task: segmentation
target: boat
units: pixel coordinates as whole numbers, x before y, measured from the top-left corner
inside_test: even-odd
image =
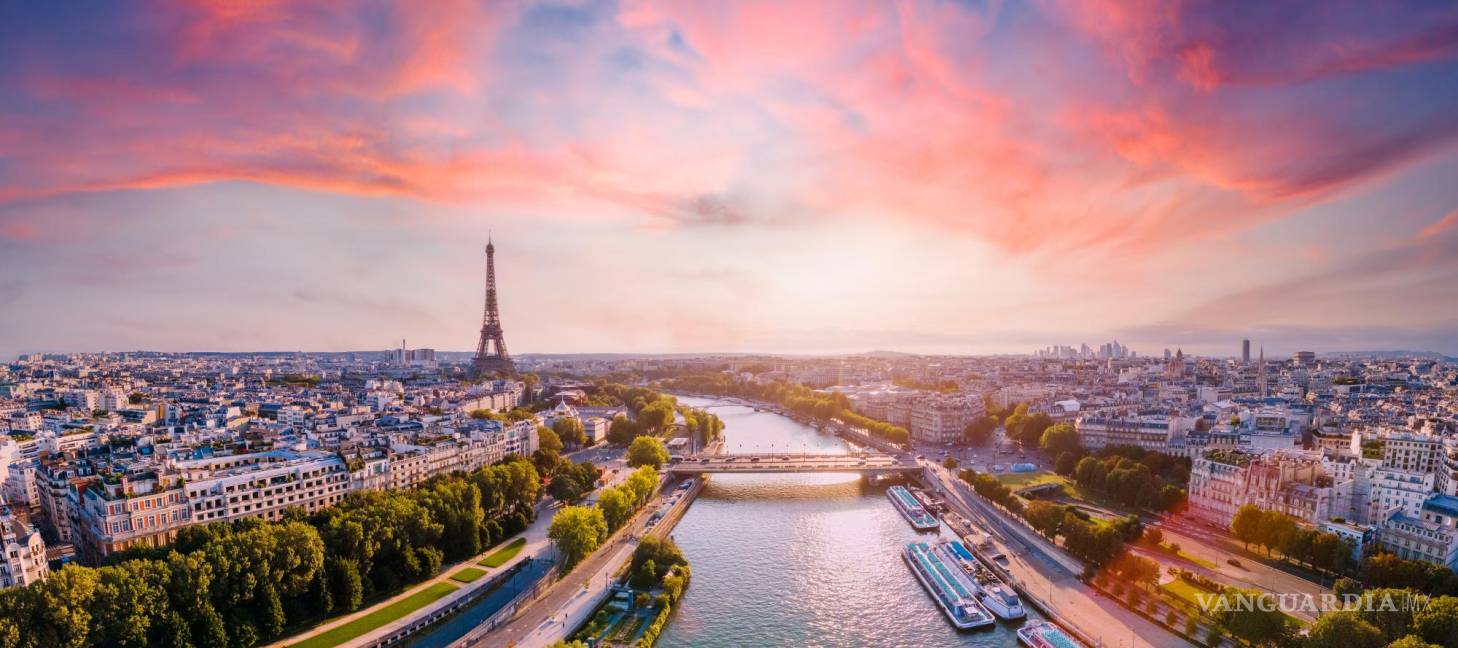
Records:
[[[943,542],[956,564],[972,579],[975,587],[977,600],[988,610],[1001,619],[1008,620],[1020,619],[1026,616],[1018,594],[992,571],[984,565],[958,540]]]
[[[1043,621],[1032,621],[1025,624],[1016,631],[1021,643],[1031,648],[1086,648],[1084,644],[1072,638],[1062,629],[1051,623]]]
[[[933,531],[939,529],[939,523],[936,518],[929,514],[904,486],[897,485],[890,487],[887,491],[887,496],[896,508],[917,531]]]
[[[932,546],[924,542],[915,542],[906,544],[901,555],[909,568],[954,626],[961,630],[971,629],[995,624],[993,616],[976,601],[970,580],[955,567],[947,564],[945,556],[936,551]]]

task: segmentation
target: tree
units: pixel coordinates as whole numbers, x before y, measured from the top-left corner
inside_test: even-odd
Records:
[[[1303,648],[1380,648],[1387,643],[1380,629],[1365,621],[1355,611],[1333,611],[1321,615],[1313,626]]]
[[[538,449],[554,454],[559,454],[563,447],[563,443],[556,432],[552,429],[544,426],[538,426]]]
[[[1215,648],[1221,646],[1224,642],[1224,632],[1220,627],[1211,626],[1208,631],[1205,640],[1204,645],[1210,648]]]
[[[117,565],[104,567],[98,570],[98,583],[89,610],[93,618],[91,630],[94,642],[99,644],[141,648],[150,644],[149,636],[154,620],[160,620],[159,613],[166,610],[167,602],[166,588],[170,577],[163,562],[143,559],[125,561]]]
[[[1144,530],[1143,537],[1151,546],[1158,547],[1162,544],[1164,537],[1162,530],[1155,527],[1149,527]]]
[[[1292,630],[1287,624],[1287,618],[1283,612],[1270,606],[1252,605],[1242,605],[1236,597],[1244,595],[1228,590],[1221,596],[1227,599],[1218,609],[1217,620],[1235,636],[1257,645],[1274,644],[1290,636]]]
[[[91,606],[99,581],[97,570],[71,565],[55,573],[37,587],[35,606],[28,621],[31,627],[27,635],[34,638],[35,645],[76,648],[87,645],[93,619]]]
[[[572,474],[561,474],[554,477],[547,487],[547,493],[561,502],[576,502],[584,493],[583,487]]]
[[[972,420],[964,429],[964,439],[971,445],[980,447],[986,445],[991,439],[999,422],[992,416],[984,416]]]
[[[1039,441],[1040,446],[1054,456],[1064,453],[1074,453],[1080,450],[1079,436],[1075,428],[1067,423],[1060,423],[1048,427],[1042,434]]]
[[[548,536],[565,557],[568,570],[597,548],[606,538],[608,530],[602,511],[596,507],[578,506],[565,506],[559,510],[553,518],[548,531]]]
[[[945,468],[949,470],[953,470],[958,466],[958,462],[956,458],[949,456],[944,458],[942,463]]]
[[[664,431],[674,420],[676,403],[671,397],[662,396],[645,406],[638,412],[637,419],[640,429],[649,434],[658,434]]]
[[[621,445],[626,445],[640,434],[638,425],[633,422],[626,415],[618,414],[613,420],[606,435],[609,442]]]
[[[602,489],[598,497],[598,506],[602,512],[609,530],[614,530],[620,527],[629,517],[634,509],[634,505],[629,499],[629,495],[624,493],[622,489],[615,487]]]
[[[1334,595],[1340,598],[1345,598],[1346,596],[1360,594],[1362,587],[1361,583],[1352,578],[1342,577],[1335,580],[1332,587]]]
[[[1157,580],[1160,573],[1159,564],[1152,560],[1130,553],[1124,553],[1110,563],[1110,570],[1119,575],[1121,580],[1144,587],[1151,587]]]
[[[561,442],[575,447],[579,447],[586,443],[587,439],[583,423],[576,418],[562,417],[553,422],[552,429]]]
[[[1386,648],[1446,648],[1446,646],[1428,643],[1415,635],[1408,635],[1389,644]]]
[[[662,467],[669,459],[669,453],[661,440],[655,437],[641,436],[633,440],[627,450],[627,464],[632,467],[651,466],[656,470]]]
[[[1446,647],[1458,645],[1458,598],[1451,596],[1442,596],[1430,600],[1427,606],[1414,611],[1412,630],[1425,641]]]
[[[1027,424],[1029,417],[1027,413],[1028,407],[1026,403],[1019,403],[1014,409],[1012,413],[1004,419],[1003,424],[1008,438],[1021,441],[1023,428]]]
[[[1243,542],[1247,549],[1251,542],[1259,540],[1261,526],[1264,522],[1264,512],[1257,506],[1253,504],[1245,504],[1238,509],[1231,522],[1232,535]]]
[[[1018,438],[1026,445],[1031,446],[1039,443],[1044,433],[1053,423],[1051,417],[1045,413],[1039,412],[1027,417],[1026,421],[1022,424]]]
[[[1071,452],[1064,452],[1059,454],[1056,460],[1054,469],[1055,473],[1066,477],[1073,474],[1078,460],[1077,455]]]

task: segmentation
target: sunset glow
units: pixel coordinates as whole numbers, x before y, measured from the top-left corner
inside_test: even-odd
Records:
[[[56,350],[345,350],[413,346],[470,351],[481,312],[482,244],[494,236],[506,329],[517,353],[591,351],[750,351],[816,353],[886,349],[959,353],[1022,352],[1049,344],[1119,340],[1140,350],[1232,351],[1239,338],[1258,338],[1269,351],[1411,348],[1458,354],[1458,9],[1450,3],[1393,3],[897,2],[212,2],[9,5],[0,12],[0,355]]]

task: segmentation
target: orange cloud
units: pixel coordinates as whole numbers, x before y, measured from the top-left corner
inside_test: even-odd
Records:
[[[1420,232],[1419,237],[1425,239],[1437,236],[1458,226],[1458,209],[1450,212],[1440,219],[1429,225]]]

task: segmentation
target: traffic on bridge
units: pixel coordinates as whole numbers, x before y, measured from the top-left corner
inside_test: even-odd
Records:
[[[916,461],[908,456],[904,459],[892,455],[866,454],[747,454],[716,455],[699,457],[689,457],[669,465],[669,471],[688,474],[741,472],[746,473],[849,472],[875,474],[897,472],[919,472],[921,468]]]

